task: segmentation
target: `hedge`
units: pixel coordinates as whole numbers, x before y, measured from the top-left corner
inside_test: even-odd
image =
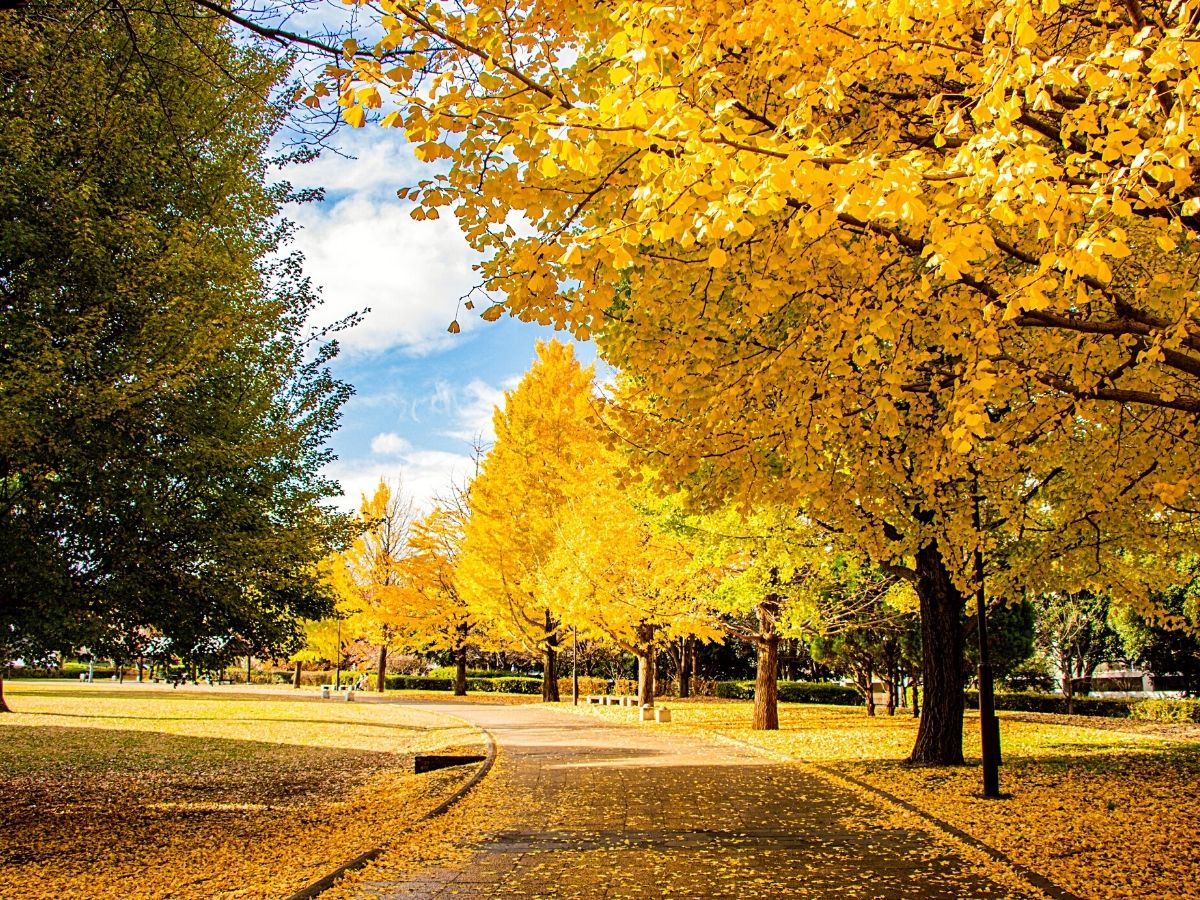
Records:
[[[1028,692],[995,692],[995,706],[997,710],[1033,712],[1057,714],[1068,714],[1068,703],[1066,697],[1056,694]],[[1085,716],[1128,717],[1134,704],[1141,702],[1131,698],[1097,698],[1085,696],[1078,696],[1073,699],[1072,714]],[[966,693],[966,703],[969,708],[978,709],[978,691],[969,689]]]
[[[835,683],[787,681],[782,680],[777,683],[779,701],[784,702],[848,705],[863,705],[863,699],[855,688]],[[715,686],[714,695],[719,698],[734,699],[754,699],[755,681],[718,681]]]
[[[1137,720],[1174,723],[1195,722],[1200,723],[1200,700],[1147,699],[1134,702],[1129,709],[1129,716]]]
[[[541,694],[543,681],[539,678],[533,678],[521,676],[507,676],[503,677],[467,678],[467,691],[488,692],[533,695]],[[451,686],[454,684],[451,678]]]
[[[526,694],[541,694],[541,679],[516,676],[490,678],[467,678],[467,691]],[[385,681],[386,690],[397,690],[452,691],[454,687],[454,678],[396,675],[388,675]]]
[[[497,670],[468,668],[465,675],[469,678],[489,678],[532,677],[506,670]],[[456,666],[440,666],[426,673],[425,677],[454,679],[456,675]]]

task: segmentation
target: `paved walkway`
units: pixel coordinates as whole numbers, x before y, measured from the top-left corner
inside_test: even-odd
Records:
[[[503,752],[490,778],[503,778],[514,802],[510,820],[476,844],[468,862],[459,868],[427,871],[409,882],[364,884],[370,895],[385,898],[597,898],[913,898],[1021,897],[969,870],[966,863],[922,830],[894,826],[880,810],[795,765],[777,763],[738,748],[669,733],[670,726],[613,725],[598,719],[540,707],[431,703],[411,705],[457,716],[489,729]]]

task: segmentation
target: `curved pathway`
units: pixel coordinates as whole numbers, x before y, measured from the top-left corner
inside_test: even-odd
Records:
[[[409,882],[362,885],[379,898],[598,898],[948,898],[1022,896],[972,871],[967,862],[924,830],[895,824],[883,810],[795,765],[771,761],[745,750],[670,731],[670,725],[615,725],[597,718],[540,707],[430,702],[409,704],[463,718],[490,731],[501,749],[500,761],[489,778],[503,778],[514,805],[510,818],[479,841],[464,866],[427,871]]]

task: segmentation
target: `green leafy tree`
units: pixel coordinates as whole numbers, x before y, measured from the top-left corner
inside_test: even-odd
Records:
[[[1110,618],[1113,626],[1120,637],[1125,655],[1152,674],[1162,684],[1174,679],[1180,689],[1189,696],[1200,695],[1200,580],[1197,576],[1197,568],[1194,562],[1184,574],[1192,576],[1186,583],[1175,585],[1155,596],[1158,615],[1151,617],[1129,608],[1115,609]]]
[[[305,323],[317,301],[295,258],[281,252],[289,228],[277,219],[287,188],[270,186],[263,156],[280,116],[264,99],[285,71],[233,43],[225,30],[203,15],[170,18],[156,0],[137,9],[87,3],[75,7],[37,1],[0,17],[0,512],[0,629],[20,652],[71,646],[118,621],[124,628],[153,627],[179,652],[214,637],[236,636],[260,653],[297,643],[296,616],[318,617],[330,607],[314,563],[343,538],[345,522],[321,504],[337,487],[319,474],[330,455],[324,444],[350,391],[327,371],[337,345],[309,332]]]

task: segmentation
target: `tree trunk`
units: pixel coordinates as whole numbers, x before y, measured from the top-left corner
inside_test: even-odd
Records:
[[[869,661],[866,666],[864,675],[865,685],[866,715],[873,718],[876,714],[875,696],[873,688],[873,670]]]
[[[559,702],[559,694],[557,668],[557,642],[554,625],[549,611],[547,609],[545,616],[546,639],[544,645],[544,664],[542,694],[542,702]]]
[[[10,712],[9,708],[6,704],[4,697],[3,686],[3,673],[0,671],[0,713]]]
[[[302,663],[296,660],[293,675],[293,688],[298,689],[301,684]]]
[[[778,712],[778,651],[779,635],[769,634],[756,639],[757,655],[757,665],[752,730],[779,730]]]
[[[886,709],[889,716],[894,716],[898,703],[898,674],[894,665],[889,670],[888,674],[887,691],[887,705]]]
[[[778,730],[778,677],[779,665],[778,652],[779,636],[774,629],[779,606],[773,594],[757,605],[758,633],[756,639],[757,665],[752,729],[757,730]]]
[[[916,555],[917,589],[920,605],[923,648],[922,679],[925,695],[918,733],[909,761],[917,764],[954,765],[963,763],[962,734],[964,704],[963,689],[963,662],[961,616],[964,598],[953,584],[936,541],[920,549]]]
[[[911,686],[912,698],[912,716],[919,719],[920,713],[919,689],[918,685],[915,681]]]
[[[637,706],[654,705],[655,687],[656,663],[653,645],[655,628],[653,624],[642,623],[637,626],[638,695]]]
[[[692,674],[691,668],[692,660],[692,653],[691,644],[695,639],[691,636],[683,638],[680,658],[679,681],[679,698],[686,698],[690,696],[690,685]]]
[[[464,644],[455,651],[456,666],[454,688],[454,696],[466,696],[467,692],[467,649]]]
[[[247,655],[246,672],[246,682],[247,686],[250,686],[252,682],[252,673],[251,669],[252,663],[252,655]]]
[[[385,692],[386,688],[386,678],[387,648],[386,644],[380,644],[377,667],[376,691],[381,694]]]

